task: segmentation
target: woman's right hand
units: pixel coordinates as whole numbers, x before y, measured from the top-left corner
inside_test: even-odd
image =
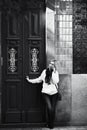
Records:
[[[26,76],[26,80],[29,81],[29,76]]]

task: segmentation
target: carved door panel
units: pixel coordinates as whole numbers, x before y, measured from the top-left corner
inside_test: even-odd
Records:
[[[3,12],[2,17],[2,55],[3,59],[2,76],[2,122],[6,123],[7,122],[21,122],[21,118],[22,98],[21,100],[22,94],[21,95],[22,90],[22,66],[23,62],[22,53],[22,34],[22,25],[21,23],[22,19],[21,15],[19,16],[16,14],[12,12]]]
[[[25,7],[28,9],[17,12],[16,10],[9,10],[3,11],[2,16],[2,55],[3,59],[2,74],[2,122],[5,123],[39,123],[44,122],[44,105],[43,105],[41,92],[42,84],[29,84],[25,78],[26,75],[29,75],[30,78],[35,78],[39,76],[44,68],[45,68],[45,23],[44,2],[39,5],[34,2],[33,3],[32,0],[28,3],[30,8]],[[26,5],[22,5],[22,7],[24,6]]]
[[[39,77],[42,71],[45,67],[45,42],[44,35],[45,37],[44,27],[43,10],[39,9],[30,9],[29,12],[25,13],[24,17],[23,21],[24,19],[24,78],[27,75],[29,75],[30,78],[34,78]],[[35,122],[35,123],[39,122],[43,122],[44,120],[44,108],[42,100],[41,92],[42,84],[33,84],[29,83],[25,80],[24,79],[24,84],[23,89],[24,89],[23,93],[24,99],[23,97],[24,104],[23,104],[24,109],[24,113],[26,122]]]

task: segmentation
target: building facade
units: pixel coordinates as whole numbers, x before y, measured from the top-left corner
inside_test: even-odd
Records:
[[[0,78],[1,104],[1,123],[3,124],[12,123],[16,124],[17,123],[26,124],[26,123],[35,125],[39,124],[40,126],[45,124],[45,108],[44,104],[42,100],[41,90],[42,84],[37,84],[33,85],[27,82],[25,78],[27,74],[31,78],[35,78],[39,76],[44,68],[46,68],[48,64],[51,59],[56,59],[56,67],[59,73],[60,81],[60,85],[59,89],[62,95],[62,100],[57,103],[55,121],[55,125],[86,125],[87,121],[87,115],[86,117],[87,109],[87,103],[86,99],[87,95],[87,66],[87,59],[86,61],[87,55],[87,44],[86,46],[87,38],[87,4],[86,0],[82,1],[83,0],[46,0],[48,1],[42,0],[24,0],[26,1],[20,0],[2,0],[0,3],[0,64]]]

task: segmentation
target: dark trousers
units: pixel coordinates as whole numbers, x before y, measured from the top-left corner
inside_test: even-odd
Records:
[[[48,125],[48,127],[51,127],[49,128],[53,127],[54,120],[55,116],[55,111],[57,100],[57,94],[51,95],[45,94],[44,92],[43,97],[43,98],[45,102],[47,111],[46,109],[46,121]]]

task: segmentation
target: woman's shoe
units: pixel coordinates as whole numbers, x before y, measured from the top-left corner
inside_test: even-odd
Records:
[[[55,127],[51,124],[48,124],[48,128],[53,129]]]

